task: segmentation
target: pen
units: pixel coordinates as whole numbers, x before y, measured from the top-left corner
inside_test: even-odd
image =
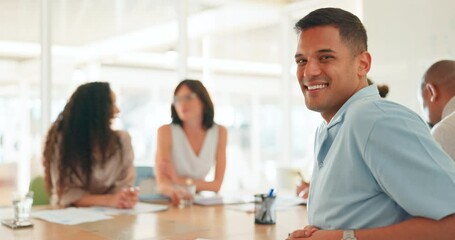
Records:
[[[267,196],[270,197],[274,196],[273,195],[274,190],[275,189],[271,188]]]

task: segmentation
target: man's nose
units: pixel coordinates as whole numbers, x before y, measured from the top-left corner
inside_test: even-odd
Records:
[[[306,64],[304,71],[304,78],[309,78],[309,79],[315,76],[316,76],[320,75],[321,71],[321,69],[319,63],[315,61],[308,60],[308,61]]]

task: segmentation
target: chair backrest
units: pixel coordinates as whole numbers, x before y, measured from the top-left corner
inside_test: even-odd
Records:
[[[34,206],[41,205],[49,205],[49,197],[46,191],[44,178],[43,176],[39,176],[37,177],[36,177],[31,181],[29,189],[34,192],[33,203]]]
[[[150,166],[136,166],[135,169],[136,169],[136,173],[135,186],[139,186],[141,194],[152,194],[156,193],[156,188],[155,179],[154,168]]]

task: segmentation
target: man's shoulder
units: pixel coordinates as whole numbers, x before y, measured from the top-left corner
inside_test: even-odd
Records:
[[[455,112],[443,119],[432,128],[432,133],[434,136],[439,135],[443,135],[455,133]]]
[[[362,121],[373,121],[381,119],[389,119],[412,118],[420,118],[415,112],[404,106],[394,102],[383,99],[375,99],[371,100],[359,101],[352,105],[346,112],[346,119],[350,120],[354,122]]]

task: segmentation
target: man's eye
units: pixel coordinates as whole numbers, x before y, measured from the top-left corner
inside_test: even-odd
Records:
[[[327,55],[323,55],[325,56],[321,56],[320,59],[321,61],[325,61],[335,58],[333,56]]]
[[[300,59],[295,62],[299,65],[305,65],[307,62],[308,61],[304,59]]]

